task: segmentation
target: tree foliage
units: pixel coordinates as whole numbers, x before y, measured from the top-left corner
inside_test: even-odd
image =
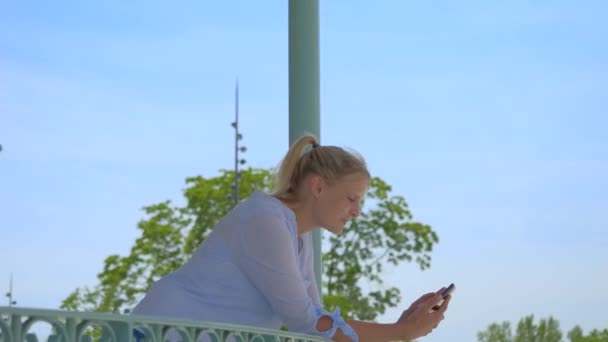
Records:
[[[490,324],[486,330],[478,333],[478,342],[563,342],[563,335],[560,328],[559,321],[550,316],[548,319],[541,319],[537,325],[532,314],[523,318],[518,322],[516,331],[512,338],[511,324],[507,321],[500,323],[502,324],[494,323]],[[608,342],[608,328],[601,331],[596,329],[591,331],[588,335],[584,335],[582,329],[578,326],[576,326],[569,331],[567,335],[570,342]]]

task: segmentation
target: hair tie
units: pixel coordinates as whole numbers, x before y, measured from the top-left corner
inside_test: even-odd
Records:
[[[320,147],[320,145],[316,143],[313,143],[312,146],[313,149],[315,149],[319,147]]]

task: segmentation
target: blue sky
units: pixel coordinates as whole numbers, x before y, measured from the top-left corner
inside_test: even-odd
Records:
[[[608,96],[608,27],[605,23],[606,3],[599,1],[512,1],[505,3],[394,0],[373,3],[358,1],[321,1],[321,142],[354,148],[365,156],[373,173],[384,179],[406,198],[416,219],[433,226],[440,236],[430,270],[422,272],[410,263],[386,271],[386,283],[401,288],[404,305],[381,316],[384,323],[396,320],[406,305],[423,293],[454,282],[458,288],[444,324],[424,341],[475,341],[476,333],[494,321],[515,321],[526,315],[558,318],[565,333],[576,323],[585,329],[608,328],[608,248]],[[287,1],[172,2],[27,2],[5,1],[0,2],[0,143],[4,148],[0,155],[0,289],[14,273],[15,294],[20,306],[54,308],[76,287],[95,284],[104,258],[113,253],[126,254],[137,235],[136,222],[144,217],[140,207],[169,199],[180,203],[185,177],[196,175],[213,176],[232,165],[234,86],[237,76],[241,87],[241,123],[249,166],[275,167],[288,145]]]

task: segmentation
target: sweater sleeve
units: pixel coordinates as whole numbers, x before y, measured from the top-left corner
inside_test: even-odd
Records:
[[[261,215],[256,215],[247,222],[241,232],[240,251],[238,255],[238,263],[243,271],[287,327],[291,331],[331,338],[339,328],[354,341],[358,339],[353,329],[345,323],[339,314],[339,307],[333,315],[322,309],[318,302],[314,301],[306,286],[298,267],[296,248],[296,232],[290,230],[285,220],[280,217]],[[319,319],[323,315],[332,317],[333,323],[332,328],[324,332],[319,331],[315,328]]]

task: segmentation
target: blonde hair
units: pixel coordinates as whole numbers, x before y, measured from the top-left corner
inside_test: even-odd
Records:
[[[311,174],[317,175],[323,177],[326,181],[331,182],[337,181],[346,176],[357,173],[361,173],[371,179],[371,177],[363,157],[355,152],[349,151],[337,146],[320,146],[317,138],[310,134],[306,134],[298,139],[290,148],[281,163],[275,177],[274,190],[272,195],[281,199],[295,199],[297,189],[303,179],[307,176]],[[308,146],[312,146],[312,149],[305,151]]]

